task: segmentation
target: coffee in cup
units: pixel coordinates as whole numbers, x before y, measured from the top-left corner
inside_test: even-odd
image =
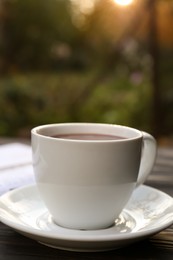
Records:
[[[144,182],[151,171],[155,160],[156,152],[156,141],[150,134],[125,126],[109,124],[85,123],[63,123],[38,126],[32,129],[32,141],[33,165],[36,181],[41,197],[45,203],[53,219],[56,224],[67,228],[76,229],[99,229],[106,228],[114,224],[115,220],[119,215],[125,206],[136,187],[140,185]]]

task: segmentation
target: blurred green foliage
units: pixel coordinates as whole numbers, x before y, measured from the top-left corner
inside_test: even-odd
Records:
[[[151,80],[152,70],[152,58],[149,52],[148,39],[148,13],[143,3],[148,1],[137,1],[133,8],[119,9],[112,0],[95,0],[95,8],[90,6],[80,9],[83,2],[75,0],[2,0],[0,8],[0,105],[0,135],[17,136],[29,136],[31,127],[41,124],[59,122],[79,121],[115,123],[128,125],[152,132],[153,89]],[[163,47],[160,65],[160,76],[162,99],[162,112],[160,134],[171,134],[173,127],[172,118],[173,114],[172,67],[173,50]],[[163,0],[158,0],[162,4]]]
[[[91,93],[86,98],[86,95],[82,96],[94,78],[93,72],[88,71],[84,73],[77,73],[73,72],[66,74],[64,71],[57,74],[38,74],[17,75],[2,79],[0,82],[0,116],[1,120],[0,127],[0,135],[29,137],[30,133],[30,129],[36,125],[57,122],[81,121],[88,122],[100,122],[126,124],[148,130],[150,120],[148,116],[150,109],[150,89],[149,82],[144,80],[135,85],[132,78],[130,81],[122,75],[118,74],[108,78],[104,81],[97,84],[94,88],[90,89]]]
[[[70,15],[68,11],[68,5],[69,1],[55,0],[24,0],[10,0],[4,2],[2,10],[5,14],[1,16],[1,59],[3,58],[3,68],[5,71],[14,70],[20,70],[24,71],[29,70],[51,69],[49,68],[54,65],[54,56],[56,56],[56,49],[63,43],[72,45],[75,49],[79,44],[78,39],[79,35],[79,31],[72,23]],[[57,52],[57,64],[59,58]]]

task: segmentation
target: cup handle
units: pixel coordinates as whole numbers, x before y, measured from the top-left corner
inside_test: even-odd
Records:
[[[145,132],[142,132],[143,136],[143,145],[142,150],[141,161],[140,165],[138,178],[136,186],[137,187],[142,184],[144,183],[144,182],[147,178],[153,167],[155,161],[157,149],[157,146],[156,141],[153,136]]]

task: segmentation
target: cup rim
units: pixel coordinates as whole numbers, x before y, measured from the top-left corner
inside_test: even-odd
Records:
[[[43,139],[56,140],[60,141],[77,143],[81,142],[90,143],[105,143],[122,142],[126,142],[132,140],[140,139],[143,136],[142,131],[139,130],[128,126],[118,124],[100,123],[91,123],[83,122],[75,123],[77,122],[73,122],[71,123],[57,123],[40,125],[35,127],[31,130],[31,135],[32,135],[43,138]],[[57,129],[61,129],[60,134],[61,131],[65,132],[62,129],[66,129],[65,133],[69,134],[70,133],[87,133],[85,132],[100,134],[107,134],[124,137],[123,139],[118,139],[112,140],[114,139],[106,140],[96,140],[82,139],[84,140],[78,139],[72,139],[62,138],[64,137],[56,138],[52,136],[58,134],[57,133]],[[80,128],[79,132],[76,131],[76,128]],[[119,133],[114,133],[115,129]],[[90,131],[87,131],[86,128],[90,129]],[[86,130],[82,132],[82,128]],[[69,130],[69,126],[70,128],[72,130]],[[51,134],[52,131],[52,135]]]

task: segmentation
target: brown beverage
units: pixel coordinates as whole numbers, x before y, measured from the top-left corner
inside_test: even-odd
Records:
[[[58,134],[51,137],[58,138],[68,139],[77,140],[121,140],[126,138],[123,137],[114,135],[104,134],[87,133],[75,133],[70,134]]]

